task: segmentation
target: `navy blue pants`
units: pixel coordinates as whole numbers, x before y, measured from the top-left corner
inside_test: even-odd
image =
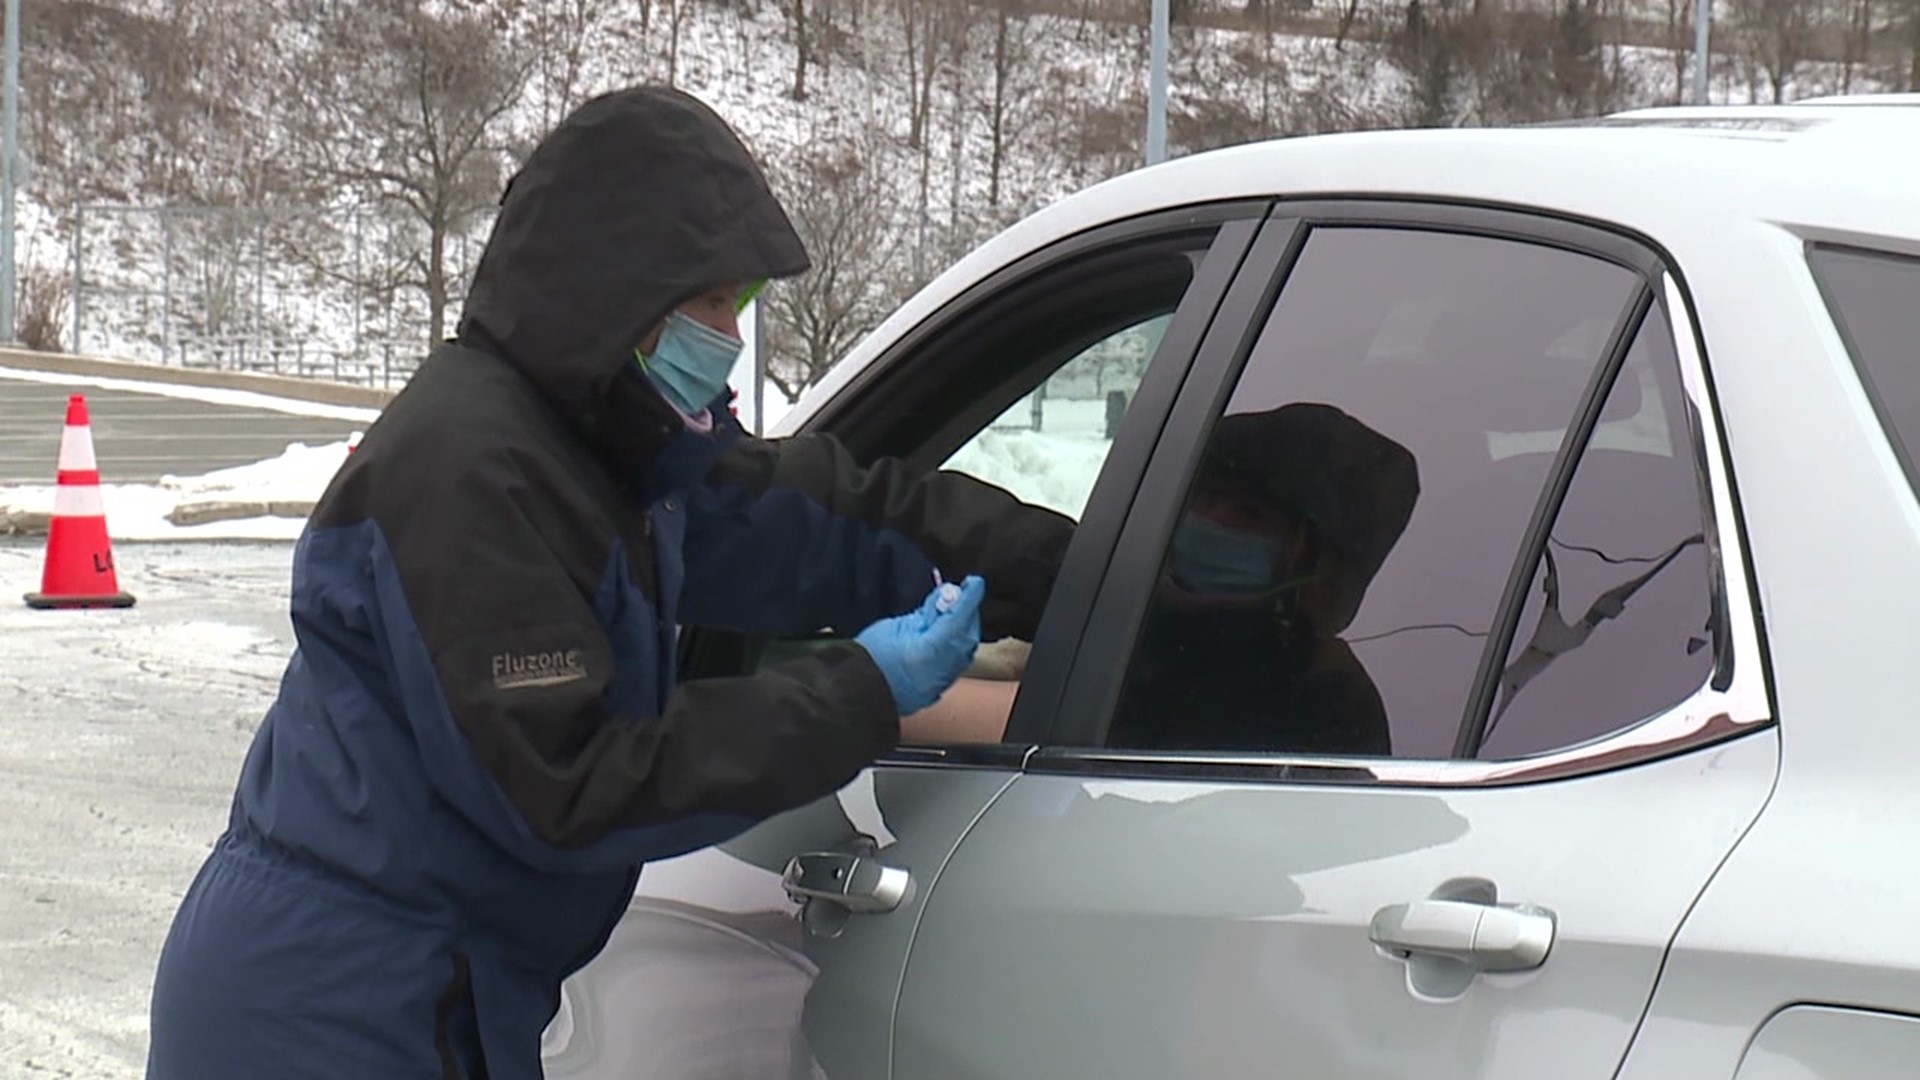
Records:
[[[170,930],[160,960],[152,998],[148,1080],[315,1080],[351,1077],[435,1080],[518,1080],[539,1077],[538,1037],[545,1018],[527,1018],[513,1062],[485,1062],[476,1016],[472,960],[455,947],[453,933],[351,884],[277,853],[257,840],[230,835],[223,838],[192,884]]]

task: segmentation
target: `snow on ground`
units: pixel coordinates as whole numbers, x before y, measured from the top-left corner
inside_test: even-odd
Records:
[[[124,611],[38,612],[9,599],[38,587],[41,541],[0,539],[0,710],[8,735],[0,744],[0,910],[9,913],[0,923],[0,1080],[57,1076],[131,1080],[144,1070],[151,975],[178,901],[222,828],[235,777],[251,737],[270,702],[293,642],[286,612],[292,548],[284,543],[142,543],[116,548],[120,583],[138,602]],[[1077,517],[1107,451],[1103,402],[1048,397],[1036,431],[1030,401],[1018,403],[948,463]],[[270,461],[142,487],[108,487],[109,518],[115,537],[157,539],[245,535],[294,536],[303,523],[298,519],[225,523],[184,530],[165,525],[164,508],[198,496],[270,501],[313,498],[345,457],[343,445],[292,448]],[[769,386],[769,411],[788,407]]]
[[[319,445],[292,443],[276,458],[196,476],[168,476],[158,484],[102,484],[110,536],[116,540],[246,539],[296,540],[306,521],[302,516],[264,516],[186,526],[172,524],[167,516],[180,506],[210,502],[296,504],[316,502],[347,457],[346,441]],[[221,404],[372,423],[379,413],[377,409],[334,406],[247,392],[121,379],[54,375],[0,368],[0,378],[107,388]],[[52,484],[0,488],[0,519],[9,509],[41,513],[52,510],[55,488]],[[745,352],[732,384],[742,388],[737,403],[741,422],[752,430],[754,405],[751,351]],[[793,404],[770,383],[764,388],[765,422],[770,428]]]
[[[372,422],[380,410],[373,408],[334,405],[271,395],[264,393],[123,378],[32,371],[9,367],[0,367],[0,380],[14,380],[119,390],[230,406],[262,409],[304,416]]]
[[[306,523],[304,515],[253,517],[191,525],[174,525],[167,517],[179,507],[205,503],[311,504],[317,500],[348,455],[346,441],[318,446],[295,443],[277,458],[189,477],[166,476],[159,484],[102,484],[110,538],[117,540],[249,539],[295,540]],[[49,485],[0,489],[0,515],[8,508],[33,512],[51,512],[56,489]]]
[[[215,539],[296,539],[306,520],[300,516],[264,516],[188,526],[173,525],[167,516],[181,505],[210,502],[299,504],[316,501],[349,452],[345,441],[317,446],[294,443],[276,458],[196,476],[166,477],[158,484],[102,484],[110,537],[116,540]],[[52,374],[0,367],[0,381],[6,379],[121,390],[216,404],[371,423],[378,415],[378,409],[330,405],[252,392],[119,378]],[[52,484],[0,488],[0,518],[9,510],[45,513],[52,510],[55,489]]]
[[[296,540],[306,519],[288,508],[316,502],[349,453],[346,441],[320,445],[293,443],[276,458],[193,476],[167,476],[158,484],[102,484],[109,534],[115,541],[206,540]],[[1004,418],[958,451],[947,465],[1009,489],[1025,499],[1078,518],[1107,451],[1104,401],[1048,398],[1041,430],[1032,430],[1030,399],[1016,404]],[[109,378],[56,377],[0,368],[0,378],[76,383],[226,404],[373,422],[378,410],[322,405],[253,393]],[[262,516],[192,525],[175,525],[167,517],[180,507],[211,502],[279,504],[284,516]],[[52,484],[0,488],[0,519],[9,510],[46,513],[52,510],[56,488]],[[736,403],[742,424],[754,428],[751,355],[748,351],[736,371],[732,384],[743,388]],[[794,405],[770,383],[765,388],[766,427],[775,424]]]
[[[1104,431],[1104,403],[1099,401],[1047,399],[1041,430],[1033,430],[1030,421],[1019,423],[1028,415],[1029,405],[1024,401],[1011,409],[1003,421],[983,431],[956,452],[945,465],[1008,489],[1024,500],[1056,510],[1078,520],[1110,446]]]
[[[286,606],[292,548],[285,544],[141,544],[116,551],[121,582],[139,601],[127,611],[32,612],[17,597],[37,583],[41,557],[37,543],[0,541],[0,647],[0,714],[7,728],[0,746],[0,933],[0,1080],[58,1077],[133,1080],[143,1073],[150,985],[160,947],[180,898],[222,827],[240,763],[293,647]]]
[[[102,485],[110,536],[116,540],[255,539],[295,540],[306,523],[303,516],[259,517],[186,526],[172,524],[166,516],[182,505],[207,502],[309,504],[317,500],[348,454],[346,442],[315,446],[294,443],[278,458],[192,477],[167,477],[158,485]],[[1100,402],[1049,401],[1044,431],[1000,426],[984,431],[955,454],[946,465],[1001,486],[1028,500],[1078,518],[1110,445],[1104,437],[1104,408]],[[0,506],[47,512],[53,505],[53,486],[0,489]],[[769,423],[778,419],[777,393],[768,388]],[[742,408],[742,420],[750,425],[750,409]]]
[[[128,611],[39,612],[5,599],[36,588],[42,563],[39,541],[0,539],[0,710],[8,735],[0,744],[0,912],[0,1080],[57,1076],[131,1080],[143,1072],[151,976],[178,901],[223,826],[235,776],[293,646],[286,610],[292,548],[284,543],[146,543],[115,549],[121,585],[139,601]],[[949,463],[1077,517],[1107,450],[1101,402],[1048,399],[1037,432],[1026,401],[962,449]],[[189,530],[162,528],[159,507],[190,492],[257,498],[316,494],[346,453],[342,447],[293,447],[278,459],[137,490],[108,491],[110,517],[116,536],[201,537],[259,526],[243,521]],[[302,522],[276,522],[290,537]]]
[[[172,524],[167,516],[180,506],[214,501],[240,503],[295,504],[316,502],[345,459],[349,446],[345,441],[320,445],[293,443],[276,458],[196,476],[168,476],[158,484],[102,484],[110,536],[116,540],[253,539],[295,540],[306,522],[302,516],[264,516],[186,526]],[[253,392],[121,378],[55,374],[0,367],[0,379],[111,389],[299,415],[372,423],[379,416],[379,409],[317,403]],[[751,431],[754,427],[752,319],[742,320],[748,344],[732,377],[732,385],[741,388],[736,404],[740,421]],[[0,488],[0,520],[11,510],[44,513],[52,510],[55,488],[51,484]],[[765,427],[775,423],[794,405],[770,382],[764,388]]]

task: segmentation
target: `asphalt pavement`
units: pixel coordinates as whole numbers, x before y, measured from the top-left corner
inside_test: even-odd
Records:
[[[121,390],[0,378],[0,486],[53,484],[68,396],[84,393],[91,417],[93,440],[104,483],[152,483],[167,475],[193,475],[276,457],[291,443],[332,443],[366,427],[366,422],[301,416],[266,409],[223,405]]]
[[[239,767],[294,646],[286,604],[293,546],[282,543],[150,543],[117,545],[120,583],[139,598],[131,610],[31,611],[17,597],[39,579],[40,542],[0,539],[0,869],[0,1080],[136,1080],[144,1074],[151,983],[162,942],[183,893],[223,827]]]

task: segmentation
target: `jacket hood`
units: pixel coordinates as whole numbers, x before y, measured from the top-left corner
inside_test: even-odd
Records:
[[[631,351],[679,303],[713,285],[794,276],[809,268],[805,247],[751,155],[727,123],[697,99],[668,87],[638,87],[603,95],[580,106],[543,139],[506,187],[492,232],[475,272],[458,329],[459,343],[500,356],[521,371],[611,465],[623,471],[647,468],[684,423],[637,369]]]
[[[1201,470],[1232,478],[1263,492],[1290,511],[1312,523],[1319,546],[1317,575],[1301,588],[1300,604],[1322,634],[1336,635],[1351,623],[1371,582],[1408,525],[1419,493],[1418,464],[1410,451],[1337,408],[1322,404],[1294,403],[1267,412],[1236,414],[1220,420]]]

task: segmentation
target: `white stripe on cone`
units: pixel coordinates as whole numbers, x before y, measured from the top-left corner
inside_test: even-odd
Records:
[[[68,426],[63,428],[58,467],[61,471],[90,471],[98,469],[88,426]]]
[[[55,495],[54,514],[61,517],[104,517],[105,513],[101,490],[97,485],[84,485],[64,484],[57,486]]]

